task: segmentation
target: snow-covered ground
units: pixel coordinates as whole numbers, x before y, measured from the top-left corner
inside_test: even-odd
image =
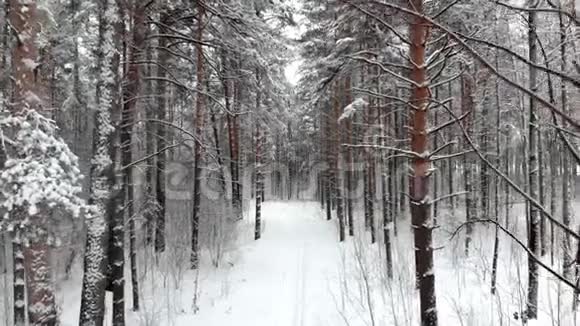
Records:
[[[313,326],[338,325],[342,322],[337,306],[334,288],[338,282],[341,264],[341,252],[333,222],[324,221],[319,204],[311,202],[265,202],[263,209],[263,237],[257,241],[253,241],[253,217],[240,222],[238,239],[225,253],[222,263],[216,268],[210,262],[209,253],[205,253],[202,267],[198,274],[187,269],[188,256],[171,263],[157,263],[157,271],[147,271],[141,280],[143,294],[140,312],[127,311],[128,325],[144,325],[175,326],[196,325],[227,326],[231,325],[274,326]],[[64,284],[60,291],[61,297],[63,326],[72,326],[77,324],[80,301],[80,275]],[[127,306],[131,307],[130,286],[127,281]],[[197,299],[194,305],[197,284]],[[162,260],[173,259],[165,256]],[[254,216],[250,209],[249,216]]]
[[[188,269],[187,247],[170,250],[157,262],[144,253],[140,253],[141,308],[138,312],[131,311],[130,285],[127,281],[127,324],[133,326],[178,326],[199,325],[222,326],[338,326],[412,326],[419,325],[417,292],[414,285],[412,239],[408,218],[399,221],[399,234],[394,243],[394,279],[388,280],[386,276],[382,243],[370,244],[369,234],[358,224],[357,237],[338,243],[336,220],[327,221],[317,202],[265,202],[263,238],[253,241],[253,217],[237,223],[236,235],[224,249],[223,260],[218,267],[212,266],[209,252],[204,253],[202,269],[197,273]],[[483,326],[496,325],[522,325],[521,314],[526,302],[527,259],[524,251],[502,235],[501,240],[497,296],[490,295],[491,265],[494,227],[478,226],[474,232],[473,251],[465,258],[462,235],[450,240],[450,234],[462,220],[461,209],[452,214],[448,211],[441,212],[439,219],[442,227],[436,231],[436,269],[438,310],[441,325]],[[545,272],[541,270],[540,291],[540,317],[533,325],[575,325],[571,309],[571,296],[568,290]],[[77,326],[80,297],[81,272],[77,272],[70,280],[61,283],[58,290],[63,326]],[[513,228],[517,220],[520,238],[526,238],[522,207],[515,207],[512,218]],[[0,313],[10,308],[0,301]],[[0,325],[5,325],[6,315],[2,315]],[[357,217],[362,216],[359,207]],[[545,262],[550,263],[549,254]]]
[[[176,325],[198,325],[311,326],[336,325],[338,313],[329,287],[336,283],[340,256],[334,230],[321,218],[318,206],[313,203],[289,202],[265,203],[264,216],[265,223],[263,236],[259,241],[248,240],[238,248],[240,257],[228,267],[217,272],[213,270],[203,270],[201,278],[201,302],[197,315],[184,315],[177,318]]]

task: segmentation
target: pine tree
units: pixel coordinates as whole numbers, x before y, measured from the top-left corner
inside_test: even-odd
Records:
[[[197,5],[197,28],[196,35],[198,42],[196,45],[196,76],[198,88],[197,87],[195,118],[195,134],[196,136],[194,148],[194,185],[192,223],[191,266],[192,269],[199,269],[199,223],[201,211],[201,188],[202,146],[202,139],[205,116],[205,74],[204,53],[202,44],[200,43],[203,39],[204,33],[204,28],[205,12],[204,3],[200,1]]]
[[[435,276],[433,258],[433,239],[432,235],[433,223],[430,200],[428,194],[429,177],[431,166],[430,159],[423,154],[428,152],[429,142],[427,128],[427,117],[430,98],[430,92],[427,86],[426,50],[431,25],[423,18],[419,16],[411,17],[409,56],[413,64],[411,79],[414,83],[411,92],[410,104],[411,116],[410,132],[411,142],[411,149],[417,156],[412,159],[412,175],[409,182],[410,203],[414,238],[416,273],[420,295],[420,301],[421,321],[423,326],[436,326],[438,322],[438,316],[436,307]],[[423,0],[412,0],[409,7],[419,15],[424,15],[424,5]]]

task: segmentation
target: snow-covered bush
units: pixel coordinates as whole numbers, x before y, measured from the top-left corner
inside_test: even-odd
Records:
[[[81,191],[80,182],[82,178],[77,158],[62,138],[57,135],[57,127],[53,121],[32,110],[26,110],[20,114],[0,115],[0,135],[2,143],[6,148],[7,158],[3,168],[0,173],[0,230],[7,228],[11,231],[15,227],[25,228],[37,224],[32,220],[36,217],[45,219],[48,212],[55,209],[63,210],[76,217],[86,207],[84,200],[79,197]],[[19,214],[10,214],[13,212],[22,212]]]

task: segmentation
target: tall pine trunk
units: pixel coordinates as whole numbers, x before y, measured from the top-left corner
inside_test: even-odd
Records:
[[[496,175],[494,185],[494,211],[495,221],[498,223],[495,227],[494,244],[493,251],[491,285],[491,294],[496,294],[497,270],[499,255],[499,217],[500,213],[499,209],[500,189],[500,177]],[[500,143],[501,133],[501,115],[500,86],[499,81],[496,77],[495,84],[495,93],[496,119],[495,146],[496,152],[495,163],[498,168],[500,167],[501,159]],[[499,54],[497,49],[495,55],[495,67],[499,72]],[[498,40],[497,21],[497,16],[495,16],[496,37],[496,41]],[[506,147],[510,145],[506,143]]]
[[[389,279],[393,279],[393,262],[392,253],[391,232],[393,211],[392,208],[392,193],[395,191],[393,181],[393,176],[395,172],[393,169],[393,158],[387,158],[384,156],[392,154],[390,151],[385,153],[381,153],[380,157],[381,177],[380,175],[382,194],[381,202],[382,204],[383,231],[383,239],[385,248],[385,256],[387,275]],[[379,114],[379,118],[381,125],[381,141],[380,143],[383,147],[388,145],[387,140],[389,123],[392,116],[392,111],[382,116],[380,109]]]
[[[538,120],[536,114],[536,100],[530,97],[529,108],[529,133],[528,137],[529,141],[528,147],[529,181],[528,179],[530,195],[534,199],[538,198],[539,191],[538,176]],[[533,319],[537,319],[538,289],[539,274],[538,264],[530,255],[528,258],[528,279],[527,310],[528,318]],[[539,256],[540,252],[539,244],[540,226],[540,218],[538,208],[534,205],[529,205],[529,222],[528,247],[535,256]],[[533,63],[537,62],[537,56],[536,13],[531,10],[528,15],[528,35],[529,61]],[[529,71],[529,87],[531,91],[537,92],[537,70],[530,66]],[[532,9],[535,5],[535,1],[531,0],[529,4]]]
[[[48,218],[52,215],[50,211],[42,210],[29,226],[32,234],[16,233],[13,241],[14,261],[14,310],[15,324],[19,326],[25,324],[24,317],[24,284],[26,284],[26,294],[28,305],[28,321],[30,325],[42,325],[53,326],[57,324],[57,316],[54,290],[52,282],[52,269],[49,262],[50,252],[47,236]],[[9,17],[10,24],[18,40],[12,50],[12,77],[14,86],[10,110],[13,115],[20,115],[25,109],[33,110],[37,109],[41,103],[36,102],[33,98],[40,98],[40,84],[37,79],[37,64],[39,60],[39,52],[37,46],[40,24],[36,1],[29,1],[9,0]],[[20,221],[27,219],[26,213],[17,209],[10,212]]]
[[[339,96],[339,86],[338,84],[333,88],[335,88],[333,96],[333,106],[332,127],[331,133],[333,133],[333,149],[332,166],[333,176],[334,198],[336,202],[337,219],[339,224],[339,239],[341,242],[345,240],[345,223],[342,190],[340,163],[340,156],[341,136],[342,132],[341,132],[338,124],[338,120],[341,114],[341,110]]]
[[[195,47],[197,59],[196,64],[196,74],[198,91],[196,95],[196,101],[195,122],[194,120],[196,138],[194,148],[194,181],[193,206],[192,219],[191,268],[196,270],[199,266],[199,228],[201,192],[200,185],[201,187],[202,144],[200,143],[202,139],[205,115],[205,93],[204,89],[205,83],[205,76],[203,46],[198,42]],[[198,2],[197,7],[197,27],[196,36],[199,41],[203,40],[205,19],[205,8],[203,2]]]
[[[255,240],[261,239],[261,227],[262,223],[261,218],[262,196],[263,196],[261,189],[262,179],[261,163],[262,157],[262,136],[260,131],[261,127],[259,122],[256,123],[255,147],[255,188],[255,229],[254,236]]]
[[[124,195],[126,202],[124,206],[128,217],[129,235],[129,247],[132,291],[133,306],[133,310],[139,310],[139,287],[137,271],[135,215],[133,175],[132,162],[132,156],[133,144],[132,139],[138,100],[141,89],[141,66],[139,62],[142,58],[144,51],[145,34],[146,28],[145,22],[146,14],[144,4],[139,1],[134,1],[131,11],[131,15],[133,21],[131,41],[125,87],[123,89],[123,104],[121,134],[122,157],[123,173],[124,179],[123,184],[125,192]]]
[[[26,309],[25,295],[26,285],[24,265],[24,256],[22,246],[22,236],[19,230],[18,230],[13,233],[12,247],[13,255],[12,259],[13,263],[13,320],[15,326],[26,326],[26,321],[25,317],[26,315],[25,307]]]
[[[414,15],[411,19],[410,32],[410,42],[409,56],[412,63],[411,79],[413,82],[410,99],[411,121],[410,126],[411,150],[418,155],[412,159],[412,174],[409,180],[410,205],[414,238],[416,276],[419,286],[421,321],[423,326],[436,326],[438,322],[438,316],[436,306],[435,281],[432,232],[434,227],[429,196],[429,178],[431,167],[431,159],[423,154],[429,151],[428,122],[428,111],[430,100],[430,92],[427,81],[426,48],[430,31],[430,25],[425,19]],[[423,0],[410,0],[410,7],[420,15],[424,15],[424,5]]]
[[[469,223],[466,225],[465,246],[465,253],[467,257],[469,255],[471,246],[472,228],[470,221],[475,218],[475,208],[476,204],[473,191],[473,179],[472,175],[474,170],[473,158],[468,154],[463,156],[464,180],[464,185],[466,193],[465,198],[466,221]],[[474,106],[474,82],[472,76],[466,72],[462,74],[461,100],[462,108],[465,113],[469,112],[473,112]],[[472,114],[464,119],[464,128],[469,134],[472,130],[473,120],[473,114]],[[466,140],[464,140],[463,147],[465,151],[470,151],[470,146]]]
[[[571,182],[573,177],[573,169],[570,158],[570,154],[565,150],[560,153],[561,160],[562,180],[562,220],[563,224],[569,227],[573,221],[572,202],[572,186]],[[568,63],[567,60],[567,48],[566,43],[568,39],[566,36],[568,31],[567,24],[567,20],[563,14],[559,14],[560,40],[561,71],[566,71]],[[571,278],[572,255],[571,242],[570,235],[566,231],[562,239],[562,246],[563,254],[562,267],[563,275],[568,278]],[[560,91],[561,97],[561,107],[563,112],[569,113],[567,86],[565,82],[562,82]],[[566,128],[569,124],[563,119],[561,127]],[[554,166],[553,174],[556,172]]]
[[[349,236],[354,236],[354,218],[352,193],[353,191],[353,166],[352,149],[348,145],[345,149],[345,177],[346,183],[345,187],[346,207],[346,215],[347,219]],[[345,104],[348,105],[352,102],[351,77],[347,75],[344,82],[345,92]],[[353,128],[351,119],[346,119],[346,143],[351,144],[353,140],[352,130]]]
[[[125,234],[124,206],[125,198],[125,182],[122,170],[123,142],[123,128],[129,125],[125,122],[128,117],[125,108],[123,94],[115,91],[114,98],[116,108],[115,115],[120,119],[121,125],[118,129],[114,140],[115,156],[114,162],[115,180],[114,192],[111,197],[111,202],[113,213],[110,226],[109,263],[109,277],[107,289],[111,291],[113,295],[112,320],[113,326],[125,326],[125,293],[124,289],[125,283],[124,273],[125,261],[125,254],[124,250]],[[118,53],[114,57],[113,67],[116,68],[114,75],[115,77],[115,90],[121,90],[123,77],[125,69],[120,63],[126,61],[125,40],[125,13],[124,2],[120,0],[115,0],[117,12],[115,14],[118,16],[114,23],[115,34],[113,38],[114,46]]]
[[[164,151],[157,156],[156,165],[156,180],[155,197],[157,205],[156,213],[155,238],[154,246],[157,253],[164,252],[166,247],[165,233],[166,219],[166,169],[167,153]],[[165,49],[168,40],[164,37],[159,37],[159,49],[157,59],[158,62],[157,73],[158,80],[157,85],[157,102],[156,119],[162,121],[167,120],[167,96],[166,83],[162,80],[166,78],[166,68],[169,61],[168,54]],[[162,151],[166,146],[166,125],[159,123],[156,128],[157,134],[157,149]],[[165,11],[160,14],[160,20],[162,23],[159,28],[162,35],[167,33],[165,25],[169,23],[168,15]]]

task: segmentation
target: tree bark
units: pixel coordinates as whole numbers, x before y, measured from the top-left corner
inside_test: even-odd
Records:
[[[573,220],[572,203],[572,186],[571,182],[573,175],[573,169],[570,160],[570,154],[566,151],[560,151],[561,160],[562,180],[562,221],[565,226],[570,226]],[[568,50],[566,45],[568,41],[567,34],[568,34],[567,21],[563,14],[559,14],[560,40],[560,49],[561,67],[562,71],[566,71],[568,64],[567,60]],[[563,275],[568,278],[571,278],[572,255],[571,242],[570,235],[566,232],[562,239],[562,246],[563,254],[562,267]],[[560,87],[561,103],[562,111],[569,114],[568,96],[566,83],[562,82]],[[569,124],[565,121],[562,121],[561,127],[566,128]]]
[[[411,18],[410,31],[410,42],[409,56],[413,64],[411,74],[412,85],[410,101],[411,105],[411,150],[419,155],[412,159],[412,174],[409,181],[410,205],[414,238],[416,276],[419,287],[421,320],[422,326],[436,326],[438,322],[438,316],[436,306],[435,279],[433,249],[433,239],[432,235],[433,221],[429,196],[429,178],[431,167],[431,160],[423,154],[429,151],[428,126],[428,111],[430,100],[430,92],[427,81],[426,52],[426,45],[430,31],[430,24],[423,18],[415,16]],[[410,7],[420,15],[424,15],[424,5],[423,0],[410,0]]]
[[[352,192],[353,182],[353,171],[352,173],[353,166],[352,149],[348,145],[345,149],[345,171],[346,187],[345,191],[346,199],[347,219],[349,236],[354,236],[354,224]],[[344,84],[345,104],[349,105],[352,101],[351,78],[349,74],[345,78]],[[352,123],[351,119],[346,119],[346,143],[351,144],[353,140],[352,131]]]
[[[528,149],[529,175],[529,189],[531,198],[538,198],[539,191],[538,176],[538,138],[536,108],[536,103],[535,99],[530,97],[529,110],[529,145]],[[528,319],[537,319],[538,288],[539,278],[538,265],[536,261],[529,256],[528,259],[528,280],[527,309]],[[531,251],[538,257],[540,253],[539,243],[540,223],[540,218],[538,210],[535,205],[530,205],[529,212],[529,223],[528,246]],[[528,13],[528,33],[529,61],[533,63],[537,62],[537,55],[536,14],[533,10]],[[529,87],[531,91],[537,92],[537,70],[531,66],[529,69]],[[530,0],[530,8],[535,8],[535,1]]]
[[[47,219],[50,215],[50,211],[45,211],[36,216],[31,226],[34,235],[30,237],[24,233],[16,234],[17,238],[13,242],[14,250],[14,288],[15,298],[14,303],[15,325],[24,325],[24,275],[26,275],[26,284],[28,307],[28,320],[31,325],[55,326],[57,322],[57,318],[55,298],[51,275],[52,271],[49,261],[50,251],[47,241],[46,233],[48,225]],[[16,33],[16,43],[12,51],[12,62],[13,96],[10,110],[13,115],[19,115],[25,110],[42,110],[41,103],[36,103],[33,98],[39,98],[41,89],[37,76],[37,64],[39,60],[39,53],[37,44],[40,27],[36,1],[29,1],[9,0],[9,18],[11,26]],[[11,212],[19,220],[26,219],[25,212]],[[27,236],[27,243],[23,245],[22,236]]]
[[[26,285],[24,265],[24,256],[22,247],[20,230],[14,233],[12,242],[13,260],[13,318],[15,326],[26,326],[26,311],[25,313],[26,306],[25,295]]]
[[[191,268],[196,270],[199,266],[199,228],[201,192],[200,188],[201,184],[202,146],[201,142],[203,135],[203,131],[205,116],[205,72],[203,46],[198,42],[195,47],[196,51],[197,61],[196,73],[198,92],[196,96],[196,101],[195,122],[194,120],[196,138],[194,148],[194,158],[195,162],[194,173],[194,185],[192,223],[192,240],[191,247],[192,251],[191,258]],[[196,35],[197,39],[202,40],[204,35],[205,13],[204,3],[201,0],[197,5],[197,28]]]
[[[464,184],[466,193],[465,198],[466,220],[468,222],[475,218],[475,203],[473,191],[472,177],[472,173],[474,169],[473,159],[469,154],[463,155],[464,180]],[[474,101],[473,97],[474,89],[474,82],[472,77],[466,71],[462,76],[462,85],[461,89],[462,95],[462,108],[465,113],[469,112],[473,112],[474,106]],[[472,232],[472,228],[471,223],[466,224],[465,247],[465,253],[467,257],[470,252]],[[472,114],[464,119],[464,128],[469,134],[472,130],[473,118],[473,114]],[[463,148],[465,152],[471,149],[467,141],[464,141]]]
[[[166,248],[165,230],[166,222],[166,170],[167,152],[162,152],[157,156],[156,165],[156,188],[155,197],[157,205],[156,215],[155,238],[155,252],[160,253],[164,252]],[[162,80],[166,78],[166,70],[169,60],[167,51],[165,49],[167,45],[167,39],[160,36],[159,41],[157,76],[159,80],[157,83],[157,116],[157,120],[164,121],[167,119],[167,88],[166,83]],[[166,126],[162,124],[157,124],[157,149],[159,150],[166,147]],[[159,28],[161,34],[166,34],[166,29],[164,26],[169,23],[168,15],[165,11],[160,14],[160,20],[162,24]]]
[[[111,214],[109,203],[112,193],[114,184],[113,165],[114,154],[112,145],[113,127],[111,123],[114,101],[112,97],[114,83],[108,76],[114,75],[112,63],[112,53],[105,54],[103,50],[104,42],[112,42],[112,34],[106,16],[109,7],[114,4],[106,0],[101,0],[98,4],[98,10],[99,32],[97,50],[97,80],[95,98],[96,102],[95,123],[95,131],[93,135],[93,163],[91,167],[91,183],[89,203],[97,208],[91,218],[87,220],[87,239],[86,239],[79,325],[84,326],[100,326],[104,324],[105,308],[105,290],[106,292],[109,235],[108,231]]]
[[[499,255],[499,217],[500,213],[499,209],[500,191],[500,177],[496,175],[494,185],[494,213],[495,219],[498,224],[496,224],[495,231],[492,264],[491,289],[491,294],[496,294],[497,270]],[[495,139],[496,154],[495,161],[496,166],[500,168],[501,158],[500,143],[501,133],[501,111],[500,88],[499,81],[496,77],[495,84],[495,104],[496,108]],[[499,54],[497,49],[495,52],[495,65],[497,70],[499,71]],[[494,16],[494,20],[496,31],[496,36],[495,34],[496,41],[498,40],[497,21],[497,16]],[[507,143],[506,147],[510,145]]]
[[[115,153],[114,165],[115,183],[111,204],[113,212],[110,226],[109,263],[109,280],[107,288],[113,295],[112,320],[113,326],[125,326],[125,280],[124,276],[125,258],[125,223],[124,214],[126,198],[126,176],[121,169],[125,162],[130,162],[131,158],[125,156],[127,136],[131,134],[126,128],[132,125],[129,122],[131,118],[127,109],[122,87],[122,81],[126,69],[120,62],[126,62],[125,4],[122,0],[115,0],[117,12],[117,17],[114,24],[115,34],[113,38],[114,46],[118,54],[114,54],[113,63],[115,82],[114,92],[115,107],[115,115],[120,117],[121,127],[119,127],[114,141]]]
[[[334,133],[333,142],[333,151],[332,166],[334,186],[334,198],[336,202],[337,217],[339,225],[339,241],[345,241],[345,227],[344,210],[342,194],[342,184],[340,180],[341,176],[340,165],[340,142],[342,138],[338,123],[338,120],[341,114],[339,95],[339,86],[337,83],[334,88],[333,101],[333,107],[332,128],[331,132]]]
[[[254,236],[255,240],[261,239],[261,227],[262,223],[261,219],[262,193],[261,191],[262,175],[261,169],[262,143],[260,128],[260,124],[259,121],[256,125],[255,147],[256,145],[255,164],[255,191],[256,195],[255,202],[255,229]]]

